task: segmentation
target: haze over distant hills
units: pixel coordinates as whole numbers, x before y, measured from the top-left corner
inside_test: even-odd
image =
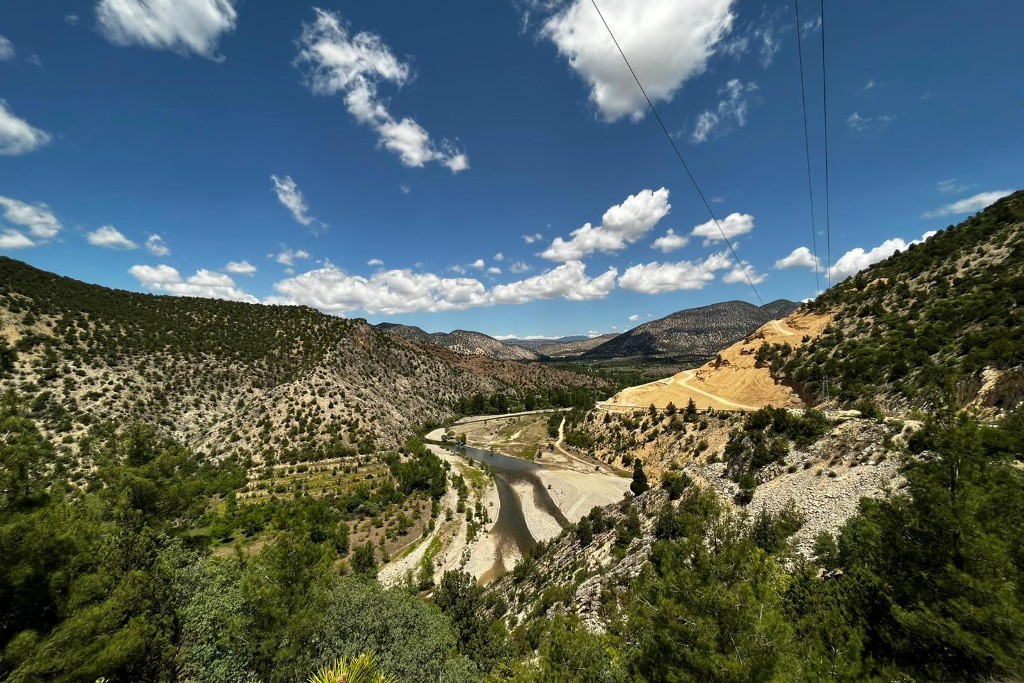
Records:
[[[693,359],[706,358],[757,329],[766,322],[784,317],[797,308],[798,303],[781,299],[760,307],[740,301],[731,301],[677,312],[663,318],[645,323],[621,334],[608,334],[595,337],[574,336],[553,340],[496,339],[482,333],[462,330],[445,333],[428,333],[418,327],[389,323],[377,324],[378,329],[414,342],[439,346],[464,355],[482,355],[493,359],[527,361],[554,359],[605,360],[620,358],[665,359]]]

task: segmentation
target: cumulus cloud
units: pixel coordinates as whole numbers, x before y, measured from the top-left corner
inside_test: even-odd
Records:
[[[653,102],[670,101],[687,80],[704,72],[709,60],[732,27],[735,16],[730,10],[734,0],[649,0],[639,3],[629,0],[604,0],[600,6],[603,14]],[[590,89],[590,98],[604,119],[610,122],[626,117],[638,122],[646,114],[647,104],[593,6],[588,0],[574,0],[566,5],[557,4],[557,12],[543,23],[542,35],[554,43],[559,53]]]
[[[745,284],[749,282],[755,285],[760,284],[767,279],[767,275],[757,273],[753,266],[748,262],[744,260],[740,265],[734,267],[722,277],[722,282],[728,284]]]
[[[1013,190],[1000,190],[980,193],[974,195],[943,206],[924,214],[924,218],[934,218],[965,214],[978,212],[1002,198],[1011,194]]]
[[[371,258],[366,264],[371,267],[376,267],[383,266],[384,262],[378,258]]]
[[[359,310],[372,314],[395,314],[416,311],[436,311],[457,310],[486,304],[486,291],[483,284],[472,278],[443,278],[431,273],[415,273],[408,269],[379,271],[368,278],[348,274],[329,263],[322,267],[276,283],[275,288],[280,296],[268,299],[267,303],[302,304],[335,314],[343,314]]]
[[[13,45],[10,40],[0,34],[0,61],[8,61],[14,59],[16,53]]]
[[[152,233],[147,239],[145,245],[148,251],[155,256],[162,257],[169,255],[171,253],[169,248],[161,236]]]
[[[532,270],[531,266],[522,261],[517,261],[512,264],[509,268],[510,272],[517,274],[521,274]]]
[[[239,262],[230,261],[224,268],[227,272],[234,274],[252,276],[257,272],[257,267],[251,264],[246,259]]]
[[[388,110],[388,101],[379,96],[378,88],[381,83],[390,83],[400,88],[412,79],[411,66],[395,57],[379,35],[364,31],[352,35],[337,13],[316,9],[316,17],[313,22],[303,25],[296,64],[306,67],[305,78],[307,85],[316,96],[342,94],[350,114],[360,123],[371,126],[379,135],[379,145],[398,155],[403,164],[410,167],[422,167],[429,162],[438,162],[456,173],[469,168],[468,156],[448,140],[434,141],[423,127],[409,116],[398,120]]]
[[[307,214],[309,209],[304,196],[293,179],[289,176],[279,177],[275,175],[271,175],[275,193],[280,203],[288,209],[295,220],[315,233],[321,232],[330,226]]]
[[[629,316],[628,321],[631,322],[636,322],[639,320],[640,316],[636,314]]]
[[[522,235],[523,240],[528,244],[532,244],[539,241],[543,239],[543,234],[538,233],[531,235]]]
[[[50,135],[44,131],[34,127],[15,115],[8,109],[5,101],[0,100],[0,155],[7,156],[17,156],[31,152],[49,143],[52,139]]]
[[[201,269],[187,279],[183,279],[178,271],[173,267],[161,264],[157,266],[135,265],[128,271],[139,281],[140,285],[151,291],[179,296],[200,297],[254,303],[259,303],[255,297],[237,288],[231,277],[224,274]]]
[[[47,205],[41,203],[29,204],[8,197],[0,196],[0,206],[3,210],[3,216],[6,221],[28,231],[26,238],[35,238],[30,240],[34,243],[45,242],[55,237],[62,230],[62,225]],[[23,246],[30,246],[25,244],[22,239]]]
[[[487,268],[487,273],[493,275],[497,275],[502,273],[502,269],[496,266],[492,266],[492,267]]]
[[[133,250],[138,248],[137,244],[125,236],[110,224],[99,228],[94,231],[87,234],[87,239],[89,243],[100,247],[118,250]]]
[[[281,252],[272,256],[276,262],[287,267],[295,267],[297,260],[305,260],[309,258],[310,254],[304,250],[295,250],[288,248],[283,248]]]
[[[881,244],[868,251],[858,247],[844,253],[828,271],[829,277],[833,283],[841,281],[851,276],[873,264],[881,261],[891,256],[897,251],[903,251],[912,244],[922,243],[935,234],[935,231],[928,231],[920,239],[914,240],[909,243],[900,238],[888,239]]]
[[[7,229],[0,233],[0,250],[9,250],[34,247],[37,244],[31,239],[22,233],[12,230]]]
[[[234,30],[238,19],[233,0],[101,0],[96,8],[99,30],[111,43],[121,46],[138,45],[154,49],[171,50],[183,55],[191,53],[215,60],[220,36]]]
[[[695,227],[691,235],[704,238],[703,245],[708,246],[715,242],[722,241],[727,237],[730,241],[735,237],[751,232],[754,227],[754,217],[748,214],[732,213],[717,223],[712,220]]]
[[[750,96],[758,90],[757,84],[753,82],[744,84],[737,79],[732,79],[719,89],[719,95],[723,96],[715,110],[705,110],[698,115],[691,136],[691,141],[697,144],[704,142],[711,138],[713,134],[717,137],[725,134],[737,127],[742,127],[746,124]]]
[[[625,201],[608,209],[603,216],[602,225],[594,227],[589,223],[572,232],[569,241],[557,237],[541,255],[545,259],[565,262],[578,260],[597,251],[615,252],[640,239],[656,225],[669,211],[672,206],[668,203],[669,191],[663,187],[656,191],[646,189],[634,195],[630,195]]]
[[[731,262],[727,253],[723,252],[709,256],[703,260],[694,260],[671,263],[652,263],[636,265],[627,269],[618,280],[619,286],[624,290],[650,294],[654,294],[682,290],[700,290],[715,279],[715,272],[730,267]]]
[[[470,264],[472,268],[479,270],[485,269],[485,261],[482,259],[477,259],[471,264]]]
[[[436,312],[502,304],[520,304],[539,299],[554,299],[583,300],[603,298],[615,287],[617,273],[614,268],[595,278],[588,278],[583,263],[573,262],[561,265],[545,273],[519,281],[495,286],[489,290],[479,280],[469,277],[442,277],[435,274],[414,272],[408,269],[379,271],[368,277],[349,274],[329,263],[322,267],[275,283],[278,296],[269,298],[266,303],[306,305],[338,315],[360,310],[370,314],[394,314],[418,311]]]
[[[774,265],[774,269],[809,268],[813,270],[820,268],[821,264],[819,258],[812,254],[809,248],[801,246],[795,249],[787,256],[776,261]]]
[[[668,229],[665,235],[656,239],[652,245],[652,248],[659,249],[664,253],[668,253],[686,246],[689,240],[688,237],[675,234],[672,229]]]
[[[493,260],[497,262],[503,262],[505,259],[504,253],[499,252],[494,255]]]
[[[494,303],[510,303],[517,304],[539,299],[547,299],[562,298],[575,301],[604,298],[615,286],[617,271],[614,267],[599,276],[591,279],[586,276],[584,264],[578,261],[570,261],[542,274],[516,282],[495,286],[490,293]]]

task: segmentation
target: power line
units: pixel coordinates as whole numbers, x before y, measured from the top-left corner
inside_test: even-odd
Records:
[[[799,0],[794,0],[796,27],[796,37],[798,50],[803,118],[803,124],[805,143],[805,150],[811,224],[815,282],[816,286],[816,296],[821,294],[819,270],[819,260],[817,255],[816,236],[816,226],[809,141],[804,65],[802,48],[801,25],[799,11]]]
[[[760,304],[764,307],[764,302],[741,260],[737,256],[734,248],[709,203],[690,170],[676,144],[639,79],[597,4],[596,0],[591,0],[596,11],[633,77],[635,81],[646,100],[649,107],[673,149],[695,189],[700,197],[725,241],[734,260],[752,289]]]
[[[831,288],[831,248],[830,203],[829,165],[828,142],[828,118],[827,95],[827,73],[826,46],[824,0],[819,0],[821,15],[821,36],[823,99],[824,129],[824,153],[825,175],[826,221],[827,261],[827,271],[826,269],[828,287]]]

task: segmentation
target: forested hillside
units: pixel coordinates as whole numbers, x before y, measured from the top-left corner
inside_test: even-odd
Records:
[[[0,258],[0,348],[8,370],[3,383],[26,396],[45,433],[72,444],[91,423],[107,420],[145,420],[194,450],[212,455],[230,453],[266,463],[292,453],[331,452],[349,449],[371,452],[376,444],[394,448],[420,425],[441,420],[453,412],[459,400],[478,394],[505,396],[506,405],[521,404],[529,397],[542,406],[549,390],[584,389],[599,391],[605,386],[601,380],[549,368],[465,357],[438,348],[413,345],[375,330],[364,321],[335,318],[304,307],[278,307],[130,293],[103,288],[52,275],[7,258]]]
[[[935,406],[948,395],[965,404],[974,401],[997,408],[1007,408],[1024,398],[1024,384],[1020,369],[1024,356],[1024,191],[1004,198],[958,226],[952,226],[833,287],[807,306],[812,311],[832,314],[833,322],[822,337],[789,355],[780,347],[765,349],[761,354],[778,378],[800,383],[813,398],[824,399],[823,381],[828,377],[830,395],[846,405],[870,398],[900,410]]]

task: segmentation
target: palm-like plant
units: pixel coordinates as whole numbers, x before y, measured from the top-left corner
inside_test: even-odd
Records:
[[[377,661],[376,656],[372,651],[355,657],[343,657],[335,660],[331,665],[320,668],[315,674],[310,677],[309,683],[398,683],[397,679],[382,672]]]

